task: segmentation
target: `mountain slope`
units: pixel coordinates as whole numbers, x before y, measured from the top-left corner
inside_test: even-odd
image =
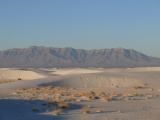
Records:
[[[3,51],[0,51],[0,67],[130,67],[151,66],[160,66],[160,59],[148,56],[138,52],[134,50],[129,49],[117,48],[109,49],[89,50],[78,49],[68,48],[59,48],[41,47],[33,46],[33,47],[21,49],[11,49]]]

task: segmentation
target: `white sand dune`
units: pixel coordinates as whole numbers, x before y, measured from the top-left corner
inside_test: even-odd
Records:
[[[71,69],[58,69],[53,72],[52,73],[52,74],[61,75],[69,75],[82,74],[96,73],[99,73],[103,71],[101,70],[87,69],[78,68],[75,68]]]
[[[26,80],[31,80],[43,78],[46,76],[40,75],[40,74],[33,71],[24,70],[12,69],[0,69],[0,80],[15,80],[19,79]]]
[[[142,67],[138,68],[128,68],[127,71],[136,72],[160,72],[160,67]]]
[[[110,74],[100,73],[102,74],[89,74],[79,75],[71,77],[66,78],[59,81],[54,82],[54,84],[52,85],[60,86],[76,88],[91,89],[99,89],[104,90],[118,88],[131,87],[138,86],[142,86],[146,83],[145,82],[135,77],[127,76],[126,77],[122,75],[114,76],[113,76]]]
[[[53,73],[46,78],[41,78],[44,76],[32,71],[21,70],[15,69],[0,69],[0,74],[1,78],[12,79],[16,79],[20,77],[23,79],[26,79],[26,81],[17,81],[13,83],[1,84],[0,87],[0,120],[54,120],[52,119],[59,120],[93,120],[116,120],[120,119],[125,120],[159,120],[160,116],[160,107],[158,107],[160,104],[160,91],[159,93],[160,85],[160,68],[127,68],[119,69],[121,68],[113,69],[89,69],[74,68],[70,69],[53,69],[55,70],[49,69],[43,69],[44,72]],[[44,84],[45,85],[51,85],[61,87],[68,87],[80,89],[83,88],[84,90],[93,89],[101,89],[107,92],[112,92],[108,88],[114,91],[114,88],[119,88],[115,90],[118,90],[132,88],[135,86],[143,86],[144,84],[147,85],[147,90],[146,88],[138,89],[133,93],[139,93],[141,96],[141,93],[146,93],[150,95],[155,95],[152,97],[147,99],[142,96],[134,97],[134,99],[116,100],[113,99],[112,101],[108,102],[101,100],[78,102],[77,101],[76,106],[91,106],[91,110],[95,108],[99,108],[103,111],[100,113],[82,114],[80,108],[72,107],[61,114],[57,116],[52,116],[47,113],[51,111],[45,111],[43,108],[45,107],[41,104],[45,101],[35,100],[24,100],[20,98],[14,99],[15,96],[6,96],[7,93],[2,94],[1,92],[3,92],[10,88],[16,89],[17,88],[27,88],[38,87],[40,84],[42,88]],[[35,107],[41,110],[37,113],[31,110]],[[27,81],[27,79],[39,79],[37,80]],[[55,74],[59,74],[56,77]],[[8,99],[2,99],[3,97]]]

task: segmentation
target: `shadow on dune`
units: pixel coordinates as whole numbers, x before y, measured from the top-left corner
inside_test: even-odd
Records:
[[[49,86],[62,87],[70,87],[68,86],[72,87],[68,81],[68,79],[60,79],[62,80],[51,82],[39,84],[39,87],[45,87]]]
[[[43,103],[45,103],[45,101],[37,100],[29,100],[13,99],[0,99],[0,120],[64,120],[64,117],[61,116],[63,115],[55,116],[44,114],[46,111],[45,106],[44,108]],[[37,109],[39,110],[36,110]]]

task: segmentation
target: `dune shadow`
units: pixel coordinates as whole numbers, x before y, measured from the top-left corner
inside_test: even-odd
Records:
[[[49,112],[50,111],[46,111],[44,104],[45,102],[46,104],[46,101],[38,100],[30,100],[14,99],[0,99],[0,120],[65,120],[67,119],[62,116],[64,115],[59,115],[57,116],[45,114],[45,112]]]
[[[52,82],[44,83],[37,85],[40,87],[54,86],[55,87],[72,87],[68,81],[66,80],[68,79],[60,79],[62,80]]]

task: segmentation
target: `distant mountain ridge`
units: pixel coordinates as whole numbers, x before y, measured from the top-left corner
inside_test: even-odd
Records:
[[[0,67],[24,67],[22,68],[29,67],[135,67],[156,66],[160,66],[160,59],[154,57],[148,56],[144,54],[131,49],[118,48],[106,49],[100,49],[86,50],[82,49],[66,48],[57,48],[47,47],[33,46],[31,47],[22,49],[18,48],[11,49],[3,51],[0,51]]]

